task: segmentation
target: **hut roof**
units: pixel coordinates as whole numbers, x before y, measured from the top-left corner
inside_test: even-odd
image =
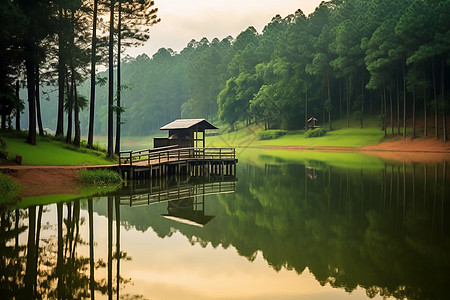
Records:
[[[160,128],[160,130],[175,130],[188,129],[197,125],[200,130],[209,129],[219,129],[204,119],[178,119]]]

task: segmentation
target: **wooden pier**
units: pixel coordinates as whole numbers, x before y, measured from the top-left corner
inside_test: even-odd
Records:
[[[185,174],[189,176],[221,176],[236,175],[236,165],[238,161],[235,156],[235,148],[197,148],[193,147],[185,148],[179,148],[177,145],[157,148],[134,151],[124,151],[120,152],[119,161],[119,170],[123,178],[130,179],[142,179],[151,178],[155,176],[159,177],[173,174],[178,175]]]

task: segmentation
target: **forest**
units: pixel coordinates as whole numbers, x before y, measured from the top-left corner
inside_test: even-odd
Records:
[[[377,120],[385,135],[431,136],[447,141],[447,120],[449,97],[450,1],[422,0],[387,1],[383,0],[335,0],[324,2],[308,17],[300,9],[285,18],[277,14],[260,34],[253,26],[248,28],[235,37],[193,40],[180,52],[162,48],[151,57],[145,54],[135,57],[120,57],[123,49],[149,39],[148,27],[159,22],[156,7],[151,10],[139,8],[140,3],[152,8],[154,2],[123,0],[112,3],[99,3],[99,14],[114,16],[122,5],[129,14],[118,18],[121,25],[102,20],[103,28],[99,37],[92,37],[92,32],[83,27],[92,25],[92,1],[71,1],[78,6],[65,6],[69,1],[43,2],[42,7],[50,18],[34,19],[35,10],[27,9],[25,1],[1,1],[0,18],[11,20],[2,26],[1,44],[2,66],[1,104],[2,128],[12,127],[12,119],[19,119],[23,107],[15,87],[26,80],[28,106],[28,131],[36,131],[33,109],[37,110],[37,121],[41,110],[46,115],[47,127],[56,129],[56,135],[72,136],[72,125],[91,139],[96,135],[108,135],[108,153],[112,148],[112,132],[128,136],[147,135],[176,118],[205,118],[225,124],[230,131],[238,124],[264,123],[266,129],[303,129],[308,118],[315,117],[331,131],[335,120],[345,120],[348,127],[355,119],[362,128],[369,118]],[[47,20],[72,24],[66,35],[45,24]],[[39,101],[39,86],[54,90],[48,94],[49,101]],[[27,39],[31,39],[37,57],[27,58]],[[93,62],[106,67],[106,72],[95,72],[96,68]],[[40,33],[29,36],[25,29],[30,28]],[[124,45],[120,45],[120,32],[124,33]],[[115,38],[107,37],[108,25]],[[17,28],[18,20],[29,25]],[[63,126],[63,118],[67,118],[67,132]],[[61,109],[61,103],[66,103],[65,110]],[[36,60],[32,67],[27,64]]]

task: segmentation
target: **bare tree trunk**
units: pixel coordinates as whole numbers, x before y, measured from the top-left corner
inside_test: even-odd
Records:
[[[15,94],[17,99],[16,114],[15,118],[16,122],[16,130],[19,131],[21,130],[20,122],[21,118],[21,106],[19,94],[20,89],[19,80],[16,80]]]
[[[390,101],[390,116],[391,130],[391,134],[394,135],[394,131],[393,114],[393,109],[392,96],[392,92],[390,89],[389,93]]]
[[[397,64],[397,78],[396,82],[397,96],[397,134],[400,135],[400,98],[399,81],[399,69]]]
[[[26,39],[24,49],[25,59],[25,63],[27,79],[28,102],[29,104],[29,129],[27,139],[27,143],[34,145],[36,145],[36,113],[35,90],[35,67],[34,56],[36,49],[33,39],[30,35],[32,33],[28,33]]]
[[[423,98],[424,102],[424,136],[427,136],[428,135],[427,124],[427,107],[426,94],[426,90],[424,90],[424,94]]]
[[[403,139],[407,138],[406,137],[406,99],[407,99],[406,94],[406,63],[407,62],[403,61],[403,90],[404,96],[403,94],[404,99],[403,114]]]
[[[74,125],[75,129],[74,144],[77,148],[80,146],[81,138],[80,123],[79,118],[79,104],[77,92],[76,87],[76,82],[75,77],[73,74],[73,79],[74,101]],[[75,75],[75,71],[72,65],[72,71]]]
[[[308,128],[307,124],[308,116],[308,90],[306,85],[305,87],[305,129],[307,132]]]
[[[66,84],[68,99],[67,103],[68,107],[67,111],[68,115],[68,124],[67,129],[66,142],[70,144],[72,140],[72,118],[73,98],[73,81],[71,84],[69,89],[69,77],[67,73],[66,74]]]
[[[108,126],[107,133],[108,138],[107,139],[107,152],[109,157],[113,157],[113,111],[114,85],[113,81],[114,69],[113,61],[114,55],[114,48],[113,50],[114,42],[114,2],[116,1],[111,0],[110,9],[110,14],[109,51],[108,56],[109,54],[108,69],[109,84],[108,91],[108,118],[107,122]]]
[[[434,98],[435,106],[434,108],[435,134],[436,139],[439,139],[438,117],[438,107],[436,103],[437,99],[436,83],[435,68],[434,63],[434,59],[433,57],[432,64],[432,72],[433,84]]]
[[[116,137],[115,152],[118,156],[120,154],[121,124],[121,28],[122,0],[119,0],[118,15],[118,46],[117,69],[117,100],[116,123]]]
[[[42,119],[40,105],[40,80],[39,67],[37,64],[35,68],[36,72],[36,107],[37,119],[39,134],[40,136],[44,136],[44,132],[42,123]]]
[[[64,89],[66,79],[65,78],[66,73],[65,66],[65,55],[64,51],[65,47],[62,30],[62,24],[60,24],[61,28],[59,29],[58,36],[58,112],[56,132],[55,136],[63,136],[64,127],[63,123],[64,117]],[[59,18],[61,22],[63,16],[62,7],[59,10]]]
[[[443,127],[443,141],[446,142],[447,142],[447,137],[446,118],[445,91],[445,80],[444,82],[445,76],[445,69],[444,71],[445,65],[445,59],[444,55],[442,55],[441,60],[441,99],[442,103]]]
[[[96,82],[95,84],[96,76],[96,58],[97,40],[96,36],[97,26],[97,12],[98,0],[94,0],[93,23],[92,39],[91,62],[91,79],[90,102],[90,107],[88,137],[88,147],[93,148],[94,123],[95,113],[94,115],[95,109],[95,90]]]
[[[413,140],[416,136],[416,95],[415,86],[413,89]]]

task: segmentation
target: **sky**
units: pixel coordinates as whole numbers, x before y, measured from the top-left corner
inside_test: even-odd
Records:
[[[158,16],[162,21],[150,28],[150,40],[143,46],[126,50],[126,53],[134,57],[145,52],[150,57],[161,48],[170,48],[179,53],[193,39],[198,41],[207,36],[210,41],[215,38],[222,39],[230,35],[234,38],[251,25],[260,33],[275,15],[279,14],[283,18],[300,8],[308,16],[323,0],[155,0],[155,5],[158,9]]]

